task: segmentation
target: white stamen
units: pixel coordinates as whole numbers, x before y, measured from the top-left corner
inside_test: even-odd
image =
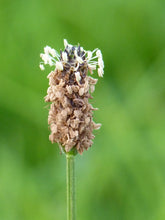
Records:
[[[45,70],[44,66],[45,65],[41,64],[39,66],[41,70]]]
[[[62,58],[64,62],[67,62],[68,60],[67,53],[66,52],[62,52]]]
[[[50,52],[50,54],[54,57],[58,56],[57,55],[56,51],[54,50],[56,49],[51,49]]]
[[[96,65],[98,65],[98,61],[90,61],[89,64]]]
[[[92,57],[92,52],[91,51],[87,51],[87,58],[89,61]]]
[[[94,69],[95,71],[97,66],[98,66],[98,73],[99,77],[102,77],[104,73],[103,68],[104,70],[104,64],[102,56],[101,50],[97,48],[92,51],[86,51],[81,47],[77,46],[77,47],[70,44],[68,42],[65,38],[64,40],[64,44],[65,48],[68,52],[67,54],[64,50],[61,55],[62,57],[57,53],[57,51],[49,46],[44,47],[44,53],[41,53],[40,56],[42,58],[43,62],[41,62],[39,66],[41,70],[45,70],[44,64],[48,64],[51,66],[55,65],[57,70],[63,71],[62,70],[64,69],[63,64],[67,62],[71,69],[71,70],[75,72],[76,81],[79,83],[81,79],[80,71],[79,73],[78,71],[80,66],[85,65],[86,65],[87,62],[88,68],[91,74],[92,74]],[[84,52],[85,56],[84,54],[85,59],[78,55],[79,47],[80,49],[80,53]],[[71,55],[72,63],[68,62],[68,60]],[[84,90],[80,90],[80,95],[82,95]],[[94,90],[94,86],[92,86],[91,88],[92,92]],[[73,50],[75,55],[73,58],[72,54]]]
[[[90,64],[88,64],[88,67],[92,70],[96,70],[96,65]]]
[[[78,84],[81,79],[80,72],[75,72],[76,82],[77,80]]]
[[[49,63],[49,59],[50,59],[48,54],[42,54],[41,52],[40,56],[44,62],[44,64],[48,64]]]
[[[44,50],[45,54],[49,54],[51,50],[51,47],[47,46],[43,48],[45,49]]]
[[[79,63],[76,65],[78,66],[74,68],[74,71],[77,71],[79,67]]]
[[[53,66],[54,63],[53,62],[51,58],[51,56],[48,61],[48,64],[51,66]]]
[[[43,55],[46,55],[42,53],[41,52],[40,57],[43,58]]]
[[[66,39],[64,39],[64,43],[65,49],[68,45],[69,48],[72,48],[72,45],[68,43]]]
[[[81,63],[79,64],[83,63],[83,62],[82,58],[78,56],[77,51],[76,49],[74,52],[74,56],[75,55],[77,61],[79,62],[77,63]]]
[[[56,68],[61,71],[63,70],[63,67],[62,63],[57,61],[56,64]]]
[[[104,68],[104,63],[101,57],[100,59],[99,57],[98,62],[99,67]]]
[[[76,58],[79,63],[82,64],[83,62],[82,58],[78,56]]]
[[[91,60],[98,58],[98,56],[93,56],[95,57],[91,57],[90,61]]]
[[[66,39],[64,39],[64,43],[65,49],[67,47],[68,43]]]
[[[98,49],[96,53],[96,54],[98,58],[102,58],[102,55],[101,50]]]
[[[50,57],[50,55],[57,58],[58,60],[59,58],[59,54],[56,52],[57,51],[49,46],[46,46],[44,49],[44,51],[45,55],[49,55]]]
[[[78,56],[77,51],[78,50],[74,50],[74,54],[76,58]]]
[[[77,51],[76,49],[74,52],[74,56],[75,55],[77,62],[78,60],[78,63],[82,64],[83,62],[82,58],[78,56]]]
[[[103,77],[103,75],[104,73],[102,68],[98,68],[98,73],[99,77]]]

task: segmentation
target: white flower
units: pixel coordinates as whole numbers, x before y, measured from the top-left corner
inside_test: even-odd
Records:
[[[63,70],[63,66],[62,63],[57,61],[56,64],[56,68],[59,70]]]
[[[76,82],[77,80],[78,84],[81,79],[80,72],[75,72]]]
[[[39,66],[41,70],[45,70],[44,66],[45,65],[41,64]]]

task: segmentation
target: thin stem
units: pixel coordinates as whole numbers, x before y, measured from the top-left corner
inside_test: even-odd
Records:
[[[75,181],[74,164],[74,155],[70,154],[68,154],[66,155],[67,165],[66,169],[67,181],[67,220],[74,220],[76,219],[75,214]]]

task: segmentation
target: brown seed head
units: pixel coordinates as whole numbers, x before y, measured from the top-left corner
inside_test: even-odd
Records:
[[[85,148],[87,150],[93,143],[94,136],[92,130],[100,128],[101,124],[96,124],[93,120],[93,110],[95,110],[89,102],[88,100],[92,98],[91,93],[94,92],[97,80],[87,75],[88,69],[92,74],[94,69],[96,69],[96,65],[99,65],[98,72],[101,77],[103,74],[103,70],[104,66],[101,53],[99,49],[92,51],[85,51],[82,47],[78,46],[73,46],[69,44],[64,39],[65,50],[58,55],[56,51],[47,46],[44,49],[45,53],[40,55],[45,64],[54,65],[56,66],[55,70],[49,73],[48,77],[49,81],[49,85],[45,99],[46,102],[51,102],[50,107],[48,119],[48,123],[50,127],[51,133],[49,138],[52,143],[56,142],[60,144],[63,148],[65,152],[69,152],[71,149],[75,148],[78,153],[82,154]],[[44,69],[42,62],[39,68]],[[98,57],[98,62],[92,60]],[[96,56],[92,57],[92,56],[96,51]]]

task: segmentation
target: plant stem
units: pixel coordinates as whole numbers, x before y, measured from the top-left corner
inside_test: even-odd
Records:
[[[74,220],[76,219],[75,214],[75,181],[74,164],[74,155],[72,154],[66,154],[67,165],[66,169],[67,181],[67,220]]]

